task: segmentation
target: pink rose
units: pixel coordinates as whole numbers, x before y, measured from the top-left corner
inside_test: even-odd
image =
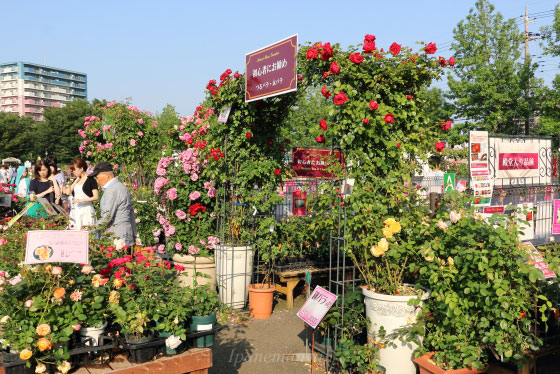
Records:
[[[51,269],[51,273],[54,275],[61,275],[63,270],[62,267],[58,266],[53,266]]]
[[[196,200],[201,196],[200,192],[196,191],[195,191],[190,194],[189,195],[189,199],[192,201]]]
[[[182,244],[178,242],[175,244],[175,249],[179,251],[183,249]]]
[[[177,209],[175,213],[178,218],[182,220],[184,220],[186,217],[187,216],[185,212],[181,210]]]
[[[85,274],[89,274],[93,272],[94,270],[94,269],[91,265],[87,264],[82,267],[81,272]]]
[[[130,142],[130,146],[134,147],[136,145],[136,141],[135,139],[131,139]]]
[[[175,200],[177,197],[177,190],[176,188],[172,188],[168,190],[166,194],[169,199],[171,200]]]
[[[201,250],[193,245],[190,245],[188,249],[188,253],[191,255],[196,255]]]
[[[29,299],[24,302],[24,307],[26,308],[30,308],[32,306],[33,302],[33,300]]]
[[[211,198],[216,197],[216,192],[217,192],[215,188],[213,188],[213,187],[209,189],[207,195]]]
[[[0,238],[0,245],[4,245],[7,244],[7,239],[4,238]]]
[[[143,119],[141,118],[139,118],[138,121],[139,124],[143,124]]]
[[[140,137],[144,135],[142,131],[138,131],[137,135],[138,133],[138,137],[139,135]]]
[[[76,290],[70,295],[70,299],[76,302],[81,300],[82,298],[83,293],[81,292],[82,291]]]

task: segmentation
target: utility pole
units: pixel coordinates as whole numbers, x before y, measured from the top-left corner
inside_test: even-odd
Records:
[[[525,16],[523,17],[525,29],[524,35],[525,37],[525,55],[524,59],[525,63],[525,67],[528,69],[529,60],[530,56],[529,49],[529,41],[538,39],[538,37],[533,37],[529,31],[529,23],[534,23],[537,21],[534,19],[529,21],[528,11],[528,7],[526,4],[525,11]],[[528,111],[525,120],[525,135],[530,135],[530,114]],[[525,91],[526,99],[528,99],[529,93],[529,88],[527,83],[527,87]]]

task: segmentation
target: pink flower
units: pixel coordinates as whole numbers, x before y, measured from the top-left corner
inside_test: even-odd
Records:
[[[159,167],[156,170],[156,174],[160,176],[165,176],[167,172],[166,169]]]
[[[176,188],[172,188],[168,190],[166,194],[169,199],[171,200],[175,200],[177,197],[177,190]]]
[[[61,275],[63,270],[62,267],[58,266],[53,266],[51,270],[51,273],[54,275]]]
[[[216,245],[219,244],[220,240],[216,237],[212,236],[209,236],[208,239],[208,243],[211,248],[215,248]]]
[[[191,116],[187,116],[186,119],[187,122],[192,122],[190,123],[194,122],[194,118]]]
[[[76,325],[72,325],[73,332],[74,331],[78,331],[82,328],[81,324],[74,324]]]
[[[213,188],[213,187],[209,189],[207,195],[211,198],[216,197],[216,192],[217,192],[215,188]]]
[[[118,164],[114,164],[113,168],[116,169],[120,166]]]
[[[33,300],[29,299],[24,302],[24,307],[26,308],[30,308],[32,306],[33,302]]]
[[[89,150],[87,153],[88,156],[91,156],[92,154],[91,150],[90,152]]]
[[[94,269],[91,265],[87,264],[82,267],[81,272],[85,274],[89,274],[93,272],[94,270]]]
[[[0,238],[0,245],[4,245],[7,244],[7,239],[4,238]]]
[[[166,237],[168,237],[174,235],[176,231],[175,227],[171,225],[164,227],[164,233]]]
[[[112,127],[110,125],[107,125],[103,126],[103,131],[107,131]]]
[[[191,181],[197,181],[198,179],[198,174],[194,173],[192,174],[191,175]]]
[[[136,144],[136,140],[135,139],[131,139],[130,142],[130,144],[133,148]]]
[[[178,242],[175,244],[175,249],[179,251],[183,249],[182,244]]]
[[[188,249],[188,253],[191,255],[196,255],[201,250],[193,245],[190,245]]]
[[[81,300],[82,298],[83,293],[78,290],[74,290],[70,296],[70,299],[76,302]]]
[[[160,244],[157,249],[157,252],[160,254],[164,254],[165,252],[165,245],[161,244]]]
[[[111,107],[115,105],[115,102],[113,101],[108,103],[107,102],[107,107]]]
[[[139,118],[138,121],[139,124],[143,124],[143,119],[141,118]]]
[[[168,183],[168,179],[161,177],[157,177],[154,183],[154,191],[158,196],[160,193],[162,188]],[[157,170],[156,171],[157,173]]]
[[[192,201],[196,200],[201,196],[200,192],[196,191],[195,191],[190,194],[189,195],[189,199]]]
[[[142,131],[138,131],[137,135],[138,133],[138,137],[139,135],[140,137],[144,135]]]
[[[177,217],[178,218],[182,220],[184,220],[186,217],[187,216],[185,212],[181,210],[177,209],[175,213]]]

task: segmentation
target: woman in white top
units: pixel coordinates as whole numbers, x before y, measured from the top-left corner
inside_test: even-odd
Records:
[[[86,162],[80,158],[74,160],[71,166],[73,173],[76,178],[70,186],[64,188],[64,194],[73,195],[71,213],[70,211],[71,229],[80,230],[84,226],[91,226],[96,224],[95,211],[92,202],[98,200],[99,195],[98,186],[94,178],[89,178],[86,172],[87,168]]]
[[[17,189],[16,191],[18,196],[24,198],[29,198],[29,191],[28,191],[30,183],[30,179],[28,176],[28,169],[24,166],[19,166],[17,170],[17,175],[15,179],[15,182]]]

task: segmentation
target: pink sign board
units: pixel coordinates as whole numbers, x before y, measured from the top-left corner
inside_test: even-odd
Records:
[[[78,263],[87,264],[89,261],[89,235],[88,231],[74,230],[35,230],[27,232],[27,240],[24,264],[36,264],[57,262],[66,263]]]
[[[559,222],[560,216],[560,200],[555,199],[554,202],[553,220],[552,229],[552,234],[560,234],[560,220]]]
[[[316,287],[301,309],[298,311],[297,316],[310,326],[315,329],[332,306],[336,302],[337,296],[330,292],[319,286]]]
[[[487,207],[483,207],[483,213],[488,214],[496,214],[496,213],[500,214],[504,214],[505,212],[505,207],[503,206],[489,206]]]
[[[296,65],[297,55],[298,39],[297,34],[290,37],[258,50],[250,53],[246,55],[245,101],[248,102],[278,95],[290,92],[297,90],[297,78]]]
[[[511,170],[538,169],[538,153],[499,153],[499,170]]]
[[[547,264],[543,262],[543,258],[539,251],[535,248],[533,244],[529,242],[524,242],[523,246],[527,254],[529,254],[530,258],[529,264],[540,270],[543,274],[545,279],[552,278],[556,278],[556,274],[550,270]]]

